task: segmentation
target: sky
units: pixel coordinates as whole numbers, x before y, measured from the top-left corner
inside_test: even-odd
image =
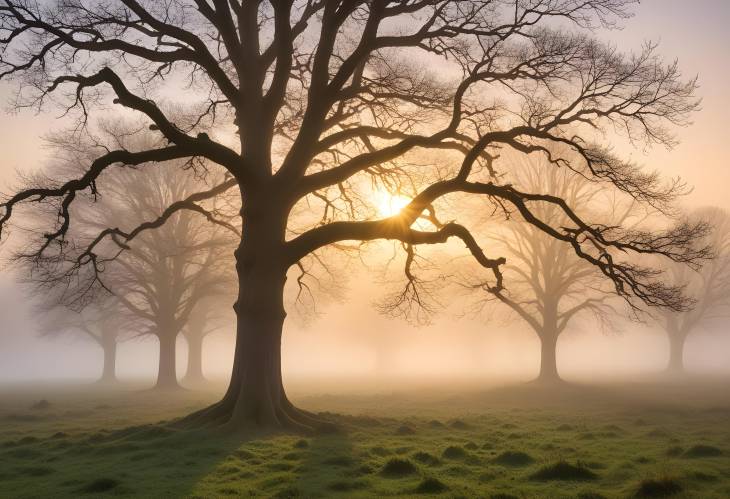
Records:
[[[378,298],[378,285],[363,271],[354,275],[343,304],[327,304],[321,317],[305,329],[289,320],[284,338],[284,369],[293,375],[338,373],[366,376],[375,370],[377,345],[385,334],[392,348],[393,370],[413,376],[468,372],[527,379],[537,371],[538,347],[536,339],[519,324],[505,325],[485,323],[484,319],[442,317],[432,326],[418,329],[378,315],[371,304]],[[730,136],[727,114],[730,109],[730,2],[723,0],[644,0],[620,31],[598,33],[626,51],[638,49],[644,40],[660,41],[660,53],[669,60],[677,58],[686,76],[699,76],[702,110],[695,115],[693,126],[678,131],[680,145],[671,151],[657,149],[632,153],[635,160],[670,177],[680,176],[695,189],[685,202],[689,205],[716,205],[730,210],[730,198],[727,194],[730,183],[726,149]],[[95,345],[72,337],[50,340],[37,338],[27,308],[27,299],[21,295],[8,270],[0,271],[0,382],[28,379],[93,378],[101,368],[101,353]],[[648,327],[634,326],[627,332],[606,336],[584,327],[568,332],[559,345],[559,363],[567,377],[607,376],[611,373],[646,372],[661,368],[666,356],[666,342],[662,335]],[[0,111],[0,192],[9,192],[16,171],[27,172],[39,167],[47,156],[41,137],[61,124],[51,115],[35,115],[29,111],[13,113],[7,107]],[[730,335],[720,338],[701,331],[690,339],[687,349],[687,364],[694,370],[722,369],[730,356]],[[156,353],[153,342],[134,341],[121,345],[118,364],[121,377],[153,376]],[[207,340],[206,372],[212,376],[224,376],[231,353],[231,335],[218,334]],[[0,85],[0,102],[7,103],[9,94],[7,86]],[[184,343],[179,346],[183,358],[178,366],[184,366]]]

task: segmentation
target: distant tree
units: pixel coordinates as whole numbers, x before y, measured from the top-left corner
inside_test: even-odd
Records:
[[[188,0],[161,2],[147,0],[57,1],[0,0],[0,79],[17,81],[19,107],[61,105],[80,133],[94,134],[91,116],[97,116],[113,104],[143,118],[163,138],[152,147],[103,149],[79,177],[22,190],[1,202],[0,229],[25,205],[42,199],[58,209],[27,259],[44,259],[49,252],[77,251],[79,246],[66,244],[74,201],[82,192],[103,190],[105,170],[148,171],[150,163],[179,159],[194,166],[203,160],[220,165],[233,177],[223,185],[241,193],[243,230],[237,252],[237,338],[230,387],[220,402],[185,420],[191,425],[260,425],[310,429],[318,419],[294,407],[285,394],[281,370],[281,336],[286,315],[283,298],[288,269],[303,265],[301,284],[321,251],[351,241],[395,240],[404,243],[409,283],[404,303],[417,303],[418,281],[409,268],[417,246],[459,239],[501,289],[503,258],[488,258],[467,227],[454,221],[438,227],[414,225],[426,210],[441,210],[451,195],[462,193],[513,206],[522,218],[555,238],[572,244],[578,254],[599,268],[624,296],[634,295],[652,305],[681,309],[685,301],[679,289],[663,285],[655,272],[624,262],[611,263],[615,252],[659,253],[675,261],[693,263],[704,256],[688,243],[704,231],[704,226],[684,226],[660,233],[611,231],[578,217],[563,199],[519,190],[503,182],[490,165],[495,147],[509,146],[525,154],[545,154],[548,144],[565,144],[571,157],[551,159],[648,203],[665,205],[679,190],[611,153],[603,132],[625,131],[635,143],[673,145],[669,125],[683,125],[697,106],[694,80],[684,81],[676,64],[664,64],[648,44],[637,55],[624,55],[590,37],[590,28],[613,25],[627,15],[631,0],[405,0],[270,0],[239,2]],[[528,206],[537,199],[558,205],[578,227],[569,233],[540,219]],[[373,190],[387,189],[410,198],[401,211],[385,215],[372,209]],[[163,211],[163,221],[182,210],[204,211],[199,202],[221,193],[217,185]],[[90,246],[76,266],[102,272],[96,264],[103,245]],[[141,232],[102,231],[123,248]],[[172,116],[169,100],[185,100],[185,112]],[[307,208],[309,223],[291,216]]]
[[[75,204],[74,225],[69,231],[69,239],[79,246],[76,252],[66,250],[50,258],[32,261],[20,258],[29,267],[28,280],[39,295],[49,295],[46,306],[54,311],[69,309],[70,326],[80,331],[94,332],[100,339],[109,338],[107,349],[110,356],[115,344],[112,340],[121,324],[135,325],[130,333],[136,337],[154,336],[160,342],[156,388],[177,388],[176,342],[190,320],[202,325],[204,334],[206,318],[213,312],[202,306],[203,301],[232,299],[236,290],[229,269],[232,264],[230,256],[240,229],[219,220],[213,225],[192,210],[181,210],[165,218],[165,222],[146,223],[159,218],[172,204],[185,202],[187,197],[205,188],[205,178],[216,179],[216,171],[194,169],[179,161],[171,161],[143,172],[123,170],[105,172],[103,190]],[[126,147],[150,147],[150,141],[156,140],[149,131],[140,135],[132,123],[116,120],[103,122],[94,140],[79,143],[63,134],[52,139],[56,154],[49,168],[28,180],[33,183],[42,182],[47,176],[65,178],[75,175],[103,149],[114,143]],[[89,245],[107,245],[93,264],[103,268],[103,279],[93,271],[88,276],[65,273],[83,256],[80,252]],[[141,230],[128,244],[118,245],[117,233],[129,234]],[[218,198],[206,208],[220,214],[219,206],[228,198]],[[99,292],[89,293],[87,288],[98,281]],[[75,313],[88,306],[93,314]],[[189,338],[194,344],[198,340],[192,332]],[[110,242],[103,239],[112,231]]]
[[[72,310],[52,300],[45,302],[37,307],[37,311],[41,313],[40,330],[41,335],[45,337],[56,337],[63,334],[80,335],[95,342],[103,350],[103,362],[102,373],[98,382],[104,384],[113,384],[118,381],[116,373],[117,345],[124,337],[128,337],[134,334],[137,321],[123,310],[118,301],[111,297],[105,297],[80,311]]]
[[[617,314],[610,303],[617,293],[596,267],[576,254],[570,243],[553,238],[532,224],[517,219],[508,221],[491,236],[505,247],[509,264],[505,266],[505,278],[509,285],[504,289],[496,289],[490,283],[476,284],[475,289],[485,291],[508,307],[536,333],[541,343],[539,382],[555,383],[561,381],[557,364],[557,344],[560,336],[578,316],[590,314],[595,321],[595,328],[612,327],[611,316]],[[511,178],[520,188],[535,192],[540,192],[563,199],[578,213],[591,215],[594,220],[603,220],[606,226],[628,226],[632,215],[632,202],[623,207],[597,184],[567,169],[558,169],[548,161],[523,161],[519,167],[513,169],[514,174]],[[560,208],[551,203],[537,202],[531,210],[541,219],[565,231],[575,230],[573,222]]]
[[[689,219],[706,221],[712,228],[712,232],[702,240],[698,241],[698,245],[709,245],[715,256],[697,272],[683,265],[671,265],[669,274],[676,284],[687,286],[687,293],[696,300],[694,306],[686,310],[679,311],[663,310],[660,315],[669,340],[669,360],[667,369],[670,374],[680,374],[684,372],[684,348],[688,336],[699,327],[712,326],[714,322],[730,318],[730,215],[724,210],[712,206],[692,211],[689,215]]]
[[[236,245],[224,230],[189,211],[180,211],[172,216],[158,229],[145,232],[131,242],[127,251],[108,265],[105,271],[105,284],[127,310],[148,325],[139,332],[139,336],[152,335],[158,339],[160,351],[156,388],[178,388],[176,360],[176,342],[187,326],[204,325],[208,311],[201,308],[203,300],[230,295],[229,275],[231,247]],[[98,231],[111,226],[129,232],[146,221],[159,217],[168,206],[187,197],[201,188],[193,175],[179,175],[181,164],[171,163],[148,171],[141,175],[123,171],[114,173],[115,178],[106,180],[105,196],[89,211],[79,217],[89,227]]]
[[[214,296],[200,301],[195,308],[182,331],[182,334],[186,341],[188,348],[187,365],[185,374],[181,381],[183,385],[192,386],[198,386],[207,382],[203,372],[203,344],[206,337],[211,334],[221,330],[232,324],[232,316],[225,311],[230,310],[230,306],[222,307],[221,302],[227,304],[222,296]]]

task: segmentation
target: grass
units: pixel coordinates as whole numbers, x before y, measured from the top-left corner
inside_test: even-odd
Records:
[[[559,461],[542,467],[529,476],[532,480],[541,481],[585,481],[598,479],[598,475],[590,470],[586,466],[579,463],[573,464],[563,460]]]
[[[350,415],[335,417],[342,430],[334,434],[304,436],[278,433],[227,434],[179,431],[160,423],[204,406],[217,398],[215,393],[185,391],[163,400],[158,394],[129,391],[105,392],[57,387],[26,393],[0,392],[0,497],[27,498],[179,497],[188,498],[248,497],[301,498],[331,497],[352,498],[391,497],[602,499],[635,497],[730,498],[730,399],[681,397],[672,392],[663,397],[651,398],[657,387],[618,396],[614,390],[594,388],[564,397],[543,395],[533,387],[492,393],[481,392],[440,399],[412,394],[397,405],[389,399],[387,411],[372,409],[385,406],[380,396],[337,396],[300,398],[299,403],[309,410],[343,413],[350,406]],[[43,399],[42,409],[33,407]]]
[[[669,477],[662,477],[660,478],[649,478],[642,481],[637,489],[635,496],[641,498],[659,498],[675,496],[684,490],[681,484],[677,479]]]

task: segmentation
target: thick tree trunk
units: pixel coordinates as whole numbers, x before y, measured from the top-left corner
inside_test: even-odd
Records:
[[[540,336],[541,346],[541,359],[540,370],[538,380],[542,382],[554,383],[558,383],[562,381],[559,375],[557,367],[557,341],[558,337],[557,333],[550,331],[546,331]]]
[[[116,340],[111,340],[103,343],[102,345],[104,356],[103,369],[102,374],[99,380],[99,383],[114,383],[117,381],[116,374],[116,362],[117,344]]]
[[[205,384],[206,380],[203,374],[202,367],[203,335],[190,333],[185,335],[185,337],[188,347],[187,367],[185,375],[182,381],[184,384],[195,385]]]
[[[236,344],[231,379],[226,393],[221,401],[182,420],[181,424],[222,426],[233,431],[253,427],[282,427],[309,432],[323,424],[312,415],[295,408],[288,399],[283,386],[281,368],[281,342],[283,326],[286,315],[283,302],[284,287],[289,264],[285,254],[285,216],[276,217],[271,212],[277,205],[277,201],[258,191],[264,202],[258,209],[245,207],[243,239],[236,253],[239,293],[234,309],[237,316]],[[248,196],[247,203],[254,204],[253,196]]]
[[[168,331],[161,331],[158,336],[159,342],[159,353],[158,374],[155,388],[160,389],[176,389],[180,387],[178,383],[176,369],[176,335]]]

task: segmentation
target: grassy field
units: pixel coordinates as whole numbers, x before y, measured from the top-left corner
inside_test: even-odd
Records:
[[[217,393],[185,391],[166,397],[154,392],[64,386],[8,387],[0,390],[0,498],[161,497],[407,497],[562,498],[665,497],[730,498],[730,398],[726,384],[571,386],[556,390],[534,385],[481,391],[415,390],[384,394],[298,396],[297,403],[310,410],[339,413],[334,417],[341,430],[335,434],[312,436],[278,434],[232,435],[172,430],[164,423],[215,400]]]

